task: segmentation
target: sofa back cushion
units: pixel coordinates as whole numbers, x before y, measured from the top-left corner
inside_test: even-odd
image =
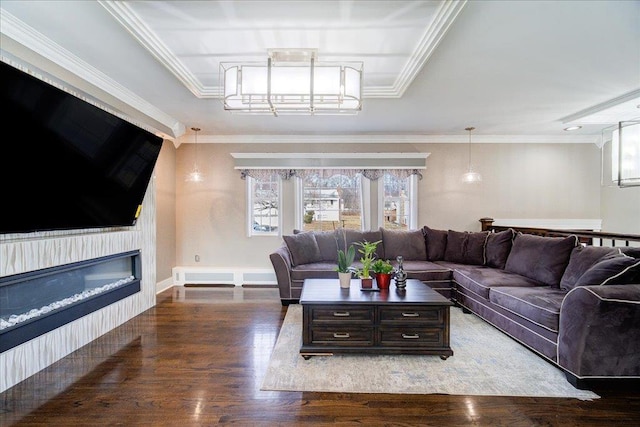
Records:
[[[506,261],[511,250],[513,240],[515,233],[513,229],[509,229],[499,232],[490,233],[487,238],[484,255],[485,265],[495,268],[504,269],[506,264]]]
[[[403,260],[427,260],[425,237],[422,230],[390,230],[381,228],[385,259],[394,260],[399,256],[403,256]]]
[[[427,253],[427,261],[443,261],[446,249],[448,232],[445,230],[439,230],[430,228],[427,226],[423,226],[423,231],[425,238]]]
[[[558,288],[563,274],[568,264],[571,252],[578,242],[577,237],[573,236],[563,237],[547,237],[525,234],[518,232],[513,241],[512,247],[505,265],[505,271],[516,273],[550,286]]]
[[[560,288],[568,291],[575,287],[576,283],[587,270],[602,259],[609,258],[620,254],[620,250],[617,248],[594,246],[585,246],[579,245],[572,250],[568,264],[562,277],[560,283]]]
[[[319,247],[321,260],[327,262],[337,262],[337,252],[338,248],[337,237],[338,236],[337,231],[315,231],[314,234],[318,247]]]
[[[363,255],[359,252],[360,246],[355,245],[356,242],[374,242],[381,241],[377,246],[375,254],[375,258],[384,258],[385,254],[384,249],[384,245],[382,241],[382,232],[380,230],[364,231],[349,229],[343,229],[345,235],[347,246],[354,244],[356,250],[356,260],[359,261]],[[339,239],[341,247],[343,241],[341,236]]]
[[[303,232],[298,234],[288,235],[284,235],[283,239],[290,253],[293,266],[322,261],[321,253],[315,237],[314,232]]]
[[[587,270],[578,280],[575,286],[611,285],[622,284],[640,283],[640,259],[621,255],[608,258],[602,259]]]
[[[489,232],[463,232],[448,230],[446,247],[444,257],[444,261],[473,265],[483,265],[485,262],[484,257],[485,247]]]

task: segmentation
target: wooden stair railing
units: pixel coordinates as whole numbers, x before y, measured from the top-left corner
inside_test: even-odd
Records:
[[[495,219],[491,218],[480,218],[482,231],[490,231],[497,232],[512,229],[524,233],[542,236],[557,237],[564,237],[572,235],[577,236],[580,242],[587,245],[618,247],[625,246],[640,246],[640,235],[636,234],[632,234],[612,233],[588,230],[558,229],[527,227],[522,227],[503,225],[493,225]]]

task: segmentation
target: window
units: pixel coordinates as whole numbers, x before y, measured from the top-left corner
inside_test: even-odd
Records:
[[[247,179],[248,235],[278,235],[291,232],[290,228],[301,230],[333,230],[339,228],[370,230],[383,226],[390,228],[416,228],[417,218],[417,197],[418,179],[422,179],[421,170],[426,169],[426,160],[430,153],[406,153],[365,153],[230,153],[234,157],[235,169],[239,170],[242,179]],[[388,216],[384,217],[386,201]]]
[[[385,172],[382,179],[379,182],[379,200],[381,205],[378,209],[382,216],[379,222],[385,229],[415,229],[417,222],[417,175],[401,176],[395,173]]]
[[[612,135],[612,144],[611,148],[612,154],[611,158],[612,170],[612,180],[622,186],[640,185],[640,122],[621,122],[620,127],[613,130]]]
[[[280,216],[281,207],[280,186],[280,177],[276,172],[272,172],[263,173],[258,176],[246,176],[248,201],[247,200],[249,225],[248,236],[264,235],[277,235],[281,227]]]
[[[304,230],[327,231],[339,228],[362,229],[363,220],[362,215],[362,204],[361,175],[348,170],[306,170],[301,172],[297,178],[298,194],[299,203],[296,204],[299,211],[297,228]]]

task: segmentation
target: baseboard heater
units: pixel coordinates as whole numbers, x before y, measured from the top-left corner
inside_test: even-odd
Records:
[[[187,267],[179,266],[173,268],[173,273],[174,285],[182,286],[189,285],[194,287],[200,285],[208,285],[255,286],[277,285],[276,275],[272,269],[242,269],[207,267]]]

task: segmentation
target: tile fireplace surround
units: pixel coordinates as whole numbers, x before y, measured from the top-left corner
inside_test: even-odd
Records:
[[[72,232],[43,232],[20,235],[0,235],[0,278],[131,252],[139,252],[139,276],[140,291],[118,300],[24,343],[0,353],[0,392],[4,391],[129,320],[156,304],[156,254],[155,183],[152,178],[144,200],[142,211],[135,226],[112,229],[84,230]]]

